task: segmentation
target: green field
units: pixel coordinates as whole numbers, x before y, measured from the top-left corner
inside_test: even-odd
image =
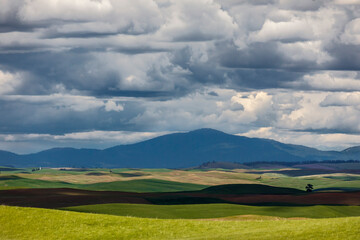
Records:
[[[27,188],[73,188],[91,190],[108,190],[117,191],[150,192],[183,191],[201,190],[207,186],[226,184],[263,184],[271,186],[293,188],[301,190],[309,183],[314,185],[315,190],[319,189],[323,190],[330,189],[334,189],[348,191],[360,190],[360,174],[342,174],[314,175],[293,177],[277,173],[267,173],[259,174],[248,169],[244,170],[240,169],[230,170],[215,169],[203,170],[191,170],[147,169],[112,169],[111,173],[109,169],[74,169],[70,170],[48,169],[32,172],[31,169],[4,169],[0,174],[0,189]]]
[[[336,188],[346,190],[348,189],[360,191],[360,180],[356,177],[351,178],[341,177],[332,177],[318,175],[314,175],[297,177],[290,177],[285,175],[265,173],[260,181],[258,182],[268,185],[280,187],[286,187],[295,188],[299,189],[304,190],[304,186],[309,183],[314,184],[315,190],[318,189]]]
[[[311,239],[324,240],[333,239],[331,240],[359,239],[360,231],[360,217],[334,218],[329,219],[291,220],[266,220],[232,221],[186,220],[165,220],[103,215],[99,214],[79,213],[65,211],[41,209],[13,207],[0,206],[0,239],[7,239],[87,239],[182,239],[260,239],[264,240],[271,239],[283,240],[287,239],[298,240],[306,240]]]
[[[63,208],[65,210],[81,212],[106,214],[124,216],[130,216],[148,218],[175,219],[191,219],[214,218],[218,218],[239,215],[252,215],[273,216],[287,218],[299,217],[306,218],[332,218],[337,217],[360,216],[360,206],[324,206],[320,205],[314,206],[290,207],[286,206],[251,206],[231,204],[202,204],[180,205],[158,205],[136,204],[100,204],[96,205],[88,205]]]
[[[221,203],[213,204],[163,205],[133,204],[135,198],[131,198],[130,204],[116,203],[122,193],[115,193],[96,192],[86,193],[69,189],[56,191],[44,189],[31,192],[32,190],[9,191],[9,195],[2,195],[4,203],[11,198],[9,205],[20,205],[26,202],[31,203],[30,199],[41,205],[21,205],[43,207],[46,202],[48,207],[73,206],[56,210],[16,207],[0,206],[0,239],[150,239],[305,239],[359,239],[360,231],[360,206],[344,206],[348,205],[359,205],[357,198],[349,197],[343,206],[325,205],[301,206],[287,205],[280,202],[272,205],[253,206]],[[259,196],[260,201],[266,194],[277,195],[308,196],[304,191],[306,184],[313,184],[316,190],[348,191],[360,189],[360,174],[337,173],[321,175],[295,176],[266,172],[260,174],[248,169],[225,170],[221,169],[197,170],[142,169],[50,169],[35,171],[31,169],[3,169],[0,174],[0,190],[22,188],[68,188],[99,191],[148,192],[152,194],[135,194],[137,201],[161,204],[182,204],[190,199],[186,194],[193,194],[193,203],[214,199],[212,194],[225,195],[239,194],[239,196],[264,194]],[[353,193],[334,193],[342,196],[358,196]],[[54,203],[66,202],[70,205],[50,205],[51,200]],[[189,193],[167,194],[163,192],[180,192],[185,190]],[[31,194],[21,200],[19,193],[24,194]],[[81,204],[103,203],[95,205],[83,205]]]
[[[77,184],[65,182],[53,181],[47,181],[36,179],[29,178],[25,178],[14,175],[0,176],[0,189],[29,188],[71,188],[87,190],[114,191],[139,192],[164,192],[187,191],[194,191],[203,189],[207,187],[206,185],[193,184],[189,183],[183,183],[163,180],[155,179],[149,179],[129,180],[125,181],[103,182],[96,183],[90,184]]]
[[[157,179],[172,182],[194,184],[196,185],[184,185],[184,190],[180,187],[179,191],[198,190],[206,186],[225,184],[265,184],[270,186],[294,188],[301,190],[309,183],[313,184],[315,189],[327,189],[360,190],[360,176],[352,174],[331,174],[326,176],[320,175],[314,175],[294,177],[276,173],[271,173],[255,174],[248,170],[232,170],[233,171],[219,169],[213,170],[196,170],[190,171],[162,169],[113,169],[111,174],[108,169],[61,170],[55,169],[43,169],[39,171],[32,172],[31,169],[19,169],[13,170],[9,169],[0,173],[0,189],[24,188],[70,187],[79,189],[132,191],[131,188],[121,183],[125,181]],[[134,191],[144,191],[140,183],[134,185]],[[168,191],[163,190],[159,187],[153,191]],[[179,186],[174,186],[175,191],[177,191]]]
[[[139,192],[166,192],[187,191],[194,191],[203,189],[208,186],[188,183],[182,183],[163,180],[155,179],[139,179],[141,180],[120,181],[105,183],[99,183],[83,185],[78,186],[79,189],[92,190],[101,190],[116,191]]]

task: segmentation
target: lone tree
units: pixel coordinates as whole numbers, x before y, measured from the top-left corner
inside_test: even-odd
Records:
[[[307,184],[306,187],[305,187],[307,192],[312,192],[313,190],[313,185],[311,184]]]

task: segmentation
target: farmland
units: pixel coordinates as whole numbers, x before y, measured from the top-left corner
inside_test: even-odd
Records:
[[[0,217],[1,239],[32,239],[35,234],[37,239],[217,239],[238,239],[246,235],[246,239],[263,239],[329,239],[355,239],[359,233],[358,226],[360,222],[360,175],[355,172],[328,172],[290,167],[271,168],[267,168],[221,169],[217,168],[207,169],[107,169],[54,168],[36,169],[29,168],[19,169],[3,167],[0,174],[0,202],[1,206]],[[307,184],[314,185],[314,191],[309,193],[304,190]]]
[[[358,239],[360,232],[358,227],[360,223],[360,217],[320,219],[293,220],[273,219],[264,219],[241,221],[220,221],[204,220],[200,221],[192,220],[171,220],[125,217],[98,214],[78,213],[65,211],[12,207],[1,206],[0,224],[1,234],[3,239],[113,239],[245,239],[293,239],[297,240],[304,239]]]

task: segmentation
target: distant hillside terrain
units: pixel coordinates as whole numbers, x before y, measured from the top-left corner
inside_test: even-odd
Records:
[[[190,132],[169,134],[145,141],[133,144],[125,145],[120,145],[110,148],[102,150],[90,149],[56,148],[32,154],[23,155],[19,155],[3,151],[0,152],[0,165],[20,167],[32,167],[36,166],[51,167],[100,167],[113,168],[117,167],[138,168],[185,168],[198,166],[206,162],[235,162],[239,163],[250,162],[293,162],[331,160],[360,160],[360,152],[357,147],[339,152],[337,151],[321,151],[316,149],[298,145],[286,144],[267,139],[253,138],[228,134],[212,129],[200,129]]]

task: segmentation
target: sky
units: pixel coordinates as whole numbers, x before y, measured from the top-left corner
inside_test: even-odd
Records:
[[[174,132],[183,132],[201,128],[214,128],[228,133],[252,137],[268,138],[287,143],[299,144],[326,150],[330,149],[339,150],[360,144],[360,0],[159,0],[0,0],[0,149],[21,153],[30,153],[53,147],[104,148],[120,144],[127,144]]]

